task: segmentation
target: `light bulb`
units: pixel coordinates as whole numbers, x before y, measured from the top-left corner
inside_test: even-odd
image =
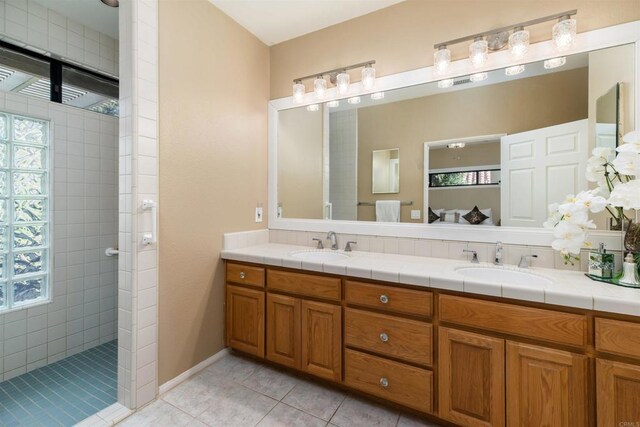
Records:
[[[294,102],[298,103],[302,103],[304,99],[305,91],[305,86],[299,81],[298,81],[294,83],[293,88],[293,94]]]
[[[472,43],[469,48],[469,57],[474,68],[482,68],[486,63],[488,59],[488,41],[478,38]]]
[[[441,76],[447,73],[451,60],[451,51],[445,46],[441,46],[434,54],[434,66],[435,74]]]
[[[314,84],[314,91],[317,98],[317,99],[321,100],[325,98],[327,87],[327,83],[325,79],[321,76],[320,76],[315,79]]]
[[[319,111],[319,105],[317,104],[311,104],[307,106],[307,111],[314,112]]]
[[[550,59],[544,61],[544,68],[547,69],[552,69],[563,66],[566,62],[566,58],[564,57],[559,57]]]
[[[528,51],[529,47],[530,39],[529,32],[521,27],[514,30],[514,32],[510,35],[508,43],[511,54],[513,59],[519,60],[525,57]]]
[[[347,102],[350,104],[359,104],[361,102],[361,98],[357,96],[356,97],[352,97],[347,99]]]
[[[385,95],[385,93],[383,92],[377,92],[372,94],[371,95],[371,99],[374,100],[379,100],[384,99]]]
[[[370,65],[368,65],[363,68],[361,73],[362,77],[362,84],[365,90],[370,90],[374,87],[375,81],[375,69]]]
[[[346,72],[342,72],[337,75],[336,80],[336,84],[338,91],[338,93],[343,95],[347,93],[349,91],[350,81],[350,76]]]
[[[554,25],[552,32],[553,41],[557,50],[561,52],[569,50],[574,44],[576,36],[576,20],[566,17]]]
[[[480,73],[476,73],[471,75],[470,78],[471,82],[479,82],[487,79],[488,78],[488,74],[486,72],[482,72]]]
[[[338,100],[335,100],[327,102],[327,106],[330,108],[334,108],[339,107],[340,103]]]
[[[515,66],[509,67],[505,69],[505,75],[508,76],[514,76],[520,74],[525,71],[525,66],[523,65],[519,65]]]
[[[437,82],[439,88],[448,88],[453,86],[454,82],[454,80],[452,79],[444,79]]]

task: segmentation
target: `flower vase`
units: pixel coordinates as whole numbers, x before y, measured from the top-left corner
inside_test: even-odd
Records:
[[[624,247],[627,252],[630,252],[635,254],[640,253],[640,223],[632,221],[629,221],[624,238]]]
[[[628,228],[631,221],[631,220],[624,221],[624,220],[617,218],[609,218],[608,227],[609,231],[626,231]]]

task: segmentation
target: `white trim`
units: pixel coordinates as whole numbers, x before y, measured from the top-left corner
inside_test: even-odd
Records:
[[[538,228],[514,227],[492,227],[488,229],[478,229],[453,225],[447,226],[428,227],[421,223],[412,223],[384,224],[366,221],[336,221],[277,218],[277,137],[278,111],[316,103],[313,92],[309,92],[305,96],[303,104],[296,104],[292,97],[271,100],[268,104],[269,130],[269,163],[268,176],[269,198],[269,212],[268,229],[322,232],[332,231],[349,234],[388,236],[482,242],[494,242],[498,240],[508,244],[523,244],[549,246],[553,240],[552,231]],[[631,43],[636,43],[636,93],[634,99],[636,110],[636,124],[640,122],[640,20],[577,34],[575,47],[562,55],[566,56]],[[376,78],[376,92],[389,90],[431,82],[439,80],[433,73],[433,66]],[[536,62],[560,56],[553,48],[553,44],[550,40],[531,45],[525,62]],[[590,240],[596,246],[601,242],[611,249],[620,248],[621,244],[620,234],[604,231],[590,232]],[[507,50],[491,54],[488,67],[474,72],[488,71],[514,65]],[[451,62],[449,79],[469,74],[471,70],[467,58]],[[345,98],[367,94],[359,82],[352,85],[350,92]],[[327,91],[326,101],[339,99],[336,89],[332,88]]]
[[[507,135],[505,132],[500,134],[482,135],[470,137],[456,138],[449,139],[445,140],[441,140],[425,142],[424,144],[429,146],[429,148],[445,147],[451,143],[464,143],[470,145],[479,145],[487,143],[491,143],[500,142],[502,137]]]
[[[174,378],[166,382],[159,387],[159,395],[162,395],[186,380],[195,375],[209,366],[222,358],[230,353],[230,348],[224,348],[224,349],[216,353],[212,356],[199,363],[186,371],[185,371]]]

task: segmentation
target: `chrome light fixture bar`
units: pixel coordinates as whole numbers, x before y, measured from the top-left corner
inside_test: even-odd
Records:
[[[329,81],[336,86],[339,94],[344,95],[348,93],[350,88],[350,77],[347,71],[351,70],[361,68],[362,82],[364,89],[369,90],[373,89],[375,82],[375,70],[373,66],[377,61],[371,60],[360,63],[325,71],[302,77],[297,78],[293,80],[293,96],[296,103],[302,103],[306,89],[303,83],[304,80],[314,79],[314,90],[317,99],[322,100],[325,96],[327,88],[326,80],[323,79],[325,75],[329,76]]]

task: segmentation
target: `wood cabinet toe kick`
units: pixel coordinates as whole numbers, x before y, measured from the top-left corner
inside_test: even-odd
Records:
[[[226,343],[231,348],[337,384],[346,389],[381,399],[456,425],[465,426],[571,427],[576,426],[599,427],[640,426],[640,317],[620,315],[489,297],[408,285],[390,283],[235,262],[226,262]]]

